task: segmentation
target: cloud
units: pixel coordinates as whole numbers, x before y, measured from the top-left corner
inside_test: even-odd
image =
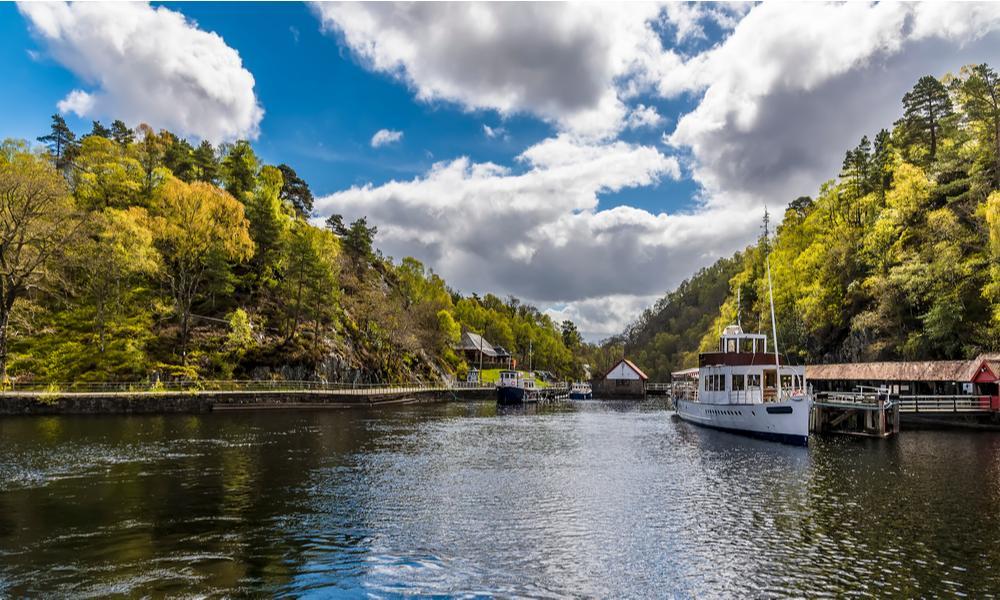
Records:
[[[629,129],[654,128],[663,125],[665,120],[657,111],[655,107],[640,104],[632,109],[626,120],[625,126]]]
[[[598,298],[588,299],[550,307],[543,311],[558,324],[567,319],[575,323],[586,340],[596,342],[621,333],[630,322],[658,299],[660,295],[626,295],[617,294]]]
[[[662,18],[663,8],[655,4],[540,3],[532,4],[474,3],[322,3],[313,5],[325,30],[338,33],[346,46],[371,70],[390,74],[408,83],[421,101],[452,101],[468,110],[493,109],[504,115],[523,112],[534,114],[568,132],[600,138],[611,136],[622,129],[628,110],[629,78],[653,64],[659,69],[681,59],[664,47],[654,25]]]
[[[675,68],[657,83],[658,92],[666,97],[703,89],[703,96],[695,109],[681,117],[668,142],[691,151],[693,176],[703,185],[708,200],[719,205],[736,199],[782,206],[796,196],[815,193],[822,181],[836,175],[845,150],[856,145],[862,134],[871,136],[883,127],[890,127],[901,113],[900,99],[922,74],[940,75],[967,63],[1000,60],[1000,5],[915,3],[765,4],[753,8],[723,43]]]
[[[257,136],[264,112],[254,92],[254,77],[244,66],[237,51],[227,45],[219,35],[201,30],[180,13],[161,6],[155,8],[145,3],[22,3],[18,8],[29,22],[36,37],[45,45],[50,56],[90,86],[90,90],[73,89],[58,105],[60,112],[72,111],[80,116],[118,118],[130,123],[146,122],[178,133],[215,141]]]
[[[494,139],[498,138],[502,139],[506,139],[509,137],[507,132],[505,128],[501,127],[490,127],[489,125],[483,124],[483,131],[487,138]]]
[[[62,113],[72,112],[81,117],[88,115],[93,111],[95,103],[94,96],[81,90],[74,90],[62,100],[57,103],[58,110]]]
[[[394,130],[385,129],[381,129],[372,136],[370,142],[371,148],[378,148],[387,145],[399,142],[403,136],[403,132]]]
[[[534,303],[574,303],[585,302],[591,313],[600,305],[617,306],[608,296],[651,296],[679,283],[693,267],[712,262],[717,255],[733,251],[759,223],[756,215],[719,209],[699,214],[660,215],[627,206],[599,209],[599,197],[624,189],[654,185],[662,179],[680,177],[678,161],[653,147],[620,142],[589,143],[564,134],[541,141],[518,156],[519,169],[461,158],[435,164],[427,174],[410,180],[355,187],[320,198],[316,204],[320,219],[335,211],[352,220],[364,215],[379,228],[376,244],[392,257],[413,256],[430,264],[456,288],[467,292],[488,290],[514,294]]]

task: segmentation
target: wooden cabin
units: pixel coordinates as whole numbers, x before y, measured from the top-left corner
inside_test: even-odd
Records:
[[[645,384],[648,379],[647,375],[632,362],[626,358],[622,358],[599,380],[592,381],[592,387],[595,398],[616,399],[643,399],[645,395]]]

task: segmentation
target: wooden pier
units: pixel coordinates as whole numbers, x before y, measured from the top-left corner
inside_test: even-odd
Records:
[[[881,390],[863,391],[853,393],[826,393],[818,394],[814,401],[810,421],[810,430],[815,433],[830,433],[868,437],[885,438],[900,433],[900,401]]]

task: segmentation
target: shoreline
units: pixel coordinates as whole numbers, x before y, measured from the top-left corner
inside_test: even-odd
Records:
[[[472,401],[493,398],[494,389],[440,389],[385,391],[343,390],[237,391],[203,391],[69,392],[0,392],[0,416],[66,415],[203,413],[217,411],[258,410],[298,410],[339,409],[413,403],[465,400]]]

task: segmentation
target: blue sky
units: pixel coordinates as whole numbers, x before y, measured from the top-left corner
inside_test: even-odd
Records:
[[[901,97],[922,74],[939,76],[972,62],[1000,63],[1000,5],[992,3],[585,4],[299,4],[287,3],[47,4],[0,4],[0,57],[8,86],[0,96],[0,136],[33,139],[45,131],[51,114],[59,110],[79,133],[89,129],[91,119],[143,122],[192,138],[225,141],[248,136],[266,163],[289,163],[310,183],[317,198],[317,220],[335,211],[350,219],[365,216],[380,229],[375,243],[390,256],[417,256],[459,291],[518,295],[559,319],[571,317],[590,340],[618,332],[646,306],[698,269],[754,240],[765,205],[775,212],[837,174],[844,151],[899,118]],[[390,143],[371,143],[381,129]]]
[[[395,179],[410,179],[427,171],[434,162],[466,155],[477,162],[511,163],[527,147],[556,133],[551,125],[529,115],[502,116],[493,110],[467,110],[450,101],[420,102],[405,83],[389,75],[369,71],[332,35],[321,32],[316,14],[304,3],[252,3],[235,10],[227,3],[162,3],[195,21],[201,29],[218,33],[237,52],[256,81],[255,92],[265,112],[254,147],[267,163],[290,163],[310,184],[318,195],[368,183],[379,184]],[[13,73],[19,85],[0,99],[0,130],[3,136],[33,139],[43,131],[57,104],[69,91],[87,84],[44,55],[45,45],[32,37],[26,20],[12,3],[0,5],[0,46],[7,71]],[[697,187],[689,178],[605,195],[601,205],[629,204],[653,211],[675,210],[688,204]],[[373,149],[369,143],[373,134],[383,128],[405,132],[400,143]],[[691,98],[666,101],[651,100],[665,117],[691,109]],[[664,130],[629,131],[623,138],[638,143],[657,144]],[[67,122],[78,132],[89,130],[91,119],[68,113]],[[506,136],[490,139],[485,135],[483,125],[506,130]]]

